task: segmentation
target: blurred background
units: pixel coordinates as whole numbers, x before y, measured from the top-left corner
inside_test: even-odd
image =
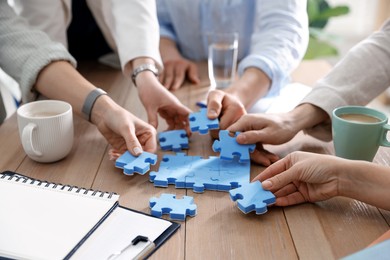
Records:
[[[308,4],[307,8],[309,17],[310,39],[309,47],[305,56],[305,60],[315,60],[319,59],[327,61],[332,66],[338,62],[346,53],[350,48],[369,35],[374,31],[379,29],[381,25],[390,15],[390,0],[307,0]],[[17,107],[20,99],[20,92],[15,82],[0,69],[0,87],[8,114],[12,114]],[[370,104],[390,114],[390,90],[384,93]],[[12,5],[14,0],[7,0]]]
[[[323,21],[319,23],[322,27],[318,35],[312,32],[312,24],[310,27],[312,35],[318,36],[319,40],[324,42],[334,49],[328,49],[327,46],[314,46],[313,54],[311,57],[305,57],[305,59],[322,59],[327,61],[332,65],[336,64],[346,53],[350,48],[368,36],[373,32],[379,29],[383,23],[390,15],[390,1],[388,0],[322,0],[308,0],[308,14],[314,13],[314,18],[322,11],[317,9],[324,9],[327,20],[325,25]],[[374,107],[390,115],[390,88],[376,99],[371,102],[368,106]],[[310,6],[314,6],[314,10],[310,10]],[[310,50],[308,50],[307,56]]]
[[[327,53],[322,56],[319,50],[315,50],[316,54],[314,58],[320,58],[328,60],[332,65],[336,62],[354,45],[366,37],[375,30],[379,29],[381,25],[390,15],[390,1],[386,0],[315,0],[308,0],[308,9],[309,17],[311,17],[313,13],[317,13],[317,17],[320,16],[314,25],[318,24],[323,25],[321,37],[325,41],[329,43],[336,48],[337,53]],[[325,24],[317,21],[321,20],[321,14],[318,15],[320,12],[325,13],[322,17],[328,18]],[[310,6],[314,6],[314,9],[318,8],[325,10],[311,10]],[[321,7],[325,5],[330,7]]]

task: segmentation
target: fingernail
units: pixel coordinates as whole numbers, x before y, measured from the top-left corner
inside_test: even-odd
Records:
[[[272,182],[268,180],[266,180],[262,182],[262,185],[264,189],[270,189],[272,186]]]
[[[237,139],[238,139],[240,143],[245,144],[247,143],[247,139],[246,136],[241,134],[242,135],[238,135]]]
[[[210,110],[209,111],[209,116],[215,117],[218,116],[217,111],[212,109]]]
[[[133,150],[133,152],[137,155],[141,154],[142,153],[142,149],[139,147],[135,147]]]

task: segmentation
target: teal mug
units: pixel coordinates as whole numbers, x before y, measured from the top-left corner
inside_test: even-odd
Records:
[[[334,145],[336,156],[348,159],[359,160],[372,161],[376,154],[379,146],[383,146],[390,147],[390,143],[387,139],[387,133],[390,129],[390,125],[388,123],[388,117],[383,113],[374,109],[362,106],[345,106],[334,109],[332,116],[332,132]]]

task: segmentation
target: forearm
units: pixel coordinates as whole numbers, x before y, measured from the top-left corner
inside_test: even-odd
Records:
[[[352,198],[378,207],[383,209],[390,210],[390,169],[384,166],[368,162],[360,161],[352,161],[346,165],[346,170],[340,173],[339,188],[339,195]]]
[[[74,112],[80,115],[82,114],[82,106],[87,96],[95,87],[76,71],[71,64],[65,61],[56,61],[58,62],[53,62],[46,66],[39,74],[35,85],[35,89],[47,98],[62,100],[71,104]]]
[[[255,104],[257,100],[266,95],[271,85],[271,81],[269,77],[262,71],[256,68],[251,67],[245,70],[244,74],[225,91],[236,96],[245,107],[247,109],[251,108]]]

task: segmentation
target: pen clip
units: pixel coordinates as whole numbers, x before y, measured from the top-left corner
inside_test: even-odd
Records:
[[[148,237],[139,235],[133,239],[130,243],[121,250],[113,253],[109,256],[107,260],[111,260],[115,259],[128,249],[133,246],[136,246],[139,242],[143,242],[148,243],[144,250],[139,254],[137,255],[144,255],[144,252],[149,252],[150,249],[154,248],[154,244]],[[137,256],[136,258],[138,258]]]

